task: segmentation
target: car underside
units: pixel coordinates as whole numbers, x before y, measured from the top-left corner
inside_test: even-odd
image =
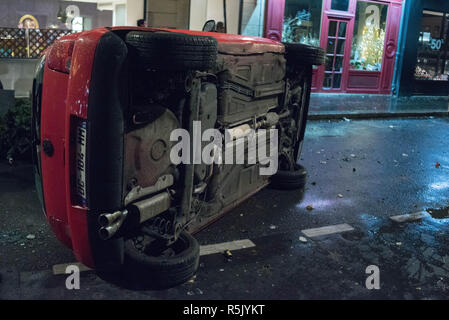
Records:
[[[295,189],[304,187],[306,172],[297,162],[301,150],[307,117],[313,65],[324,63],[324,55],[321,49],[297,44],[283,44],[264,39],[175,30],[117,28],[60,40],[47,53],[35,79],[33,118],[37,187],[42,195],[44,211],[58,238],[72,248],[80,261],[100,271],[114,271],[162,286],[176,285],[190,279],[198,267],[199,247],[192,235],[267,185],[285,189]],[[59,101],[66,101],[65,110],[52,113],[51,90],[64,91]],[[276,169],[272,174],[262,174],[269,164],[260,154],[260,148],[270,159],[275,159]],[[72,54],[62,63],[58,62],[59,53],[68,47]],[[54,198],[58,192],[65,198],[58,207]],[[233,155],[232,150],[243,150],[241,160]],[[54,175],[58,169],[66,178],[58,180]],[[65,84],[58,84],[58,78],[64,78]],[[56,121],[64,124],[55,129]],[[202,161],[205,156],[213,161]]]

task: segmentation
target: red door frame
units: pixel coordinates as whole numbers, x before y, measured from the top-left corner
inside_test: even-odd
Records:
[[[265,6],[264,33],[264,37],[273,40],[278,41],[282,41],[282,35],[283,25],[285,6],[285,0],[266,0]]]
[[[342,66],[343,70],[340,87],[339,89],[323,89],[323,84],[325,72],[325,65],[321,66],[318,68],[315,76],[317,77],[316,86],[313,91],[318,92],[330,92],[337,93],[346,91],[348,76],[350,58],[354,23],[356,1],[350,0],[349,6],[347,12],[332,10],[331,7],[331,0],[324,0],[321,27],[320,44],[322,48],[327,49],[328,36],[328,32],[330,21],[336,20],[347,23],[346,30],[346,36],[344,52],[344,57]]]
[[[321,38],[320,43],[322,48],[326,49],[329,23],[329,17],[348,21],[345,48],[345,55],[341,86],[341,90],[331,90],[322,88],[325,65],[314,70],[313,92],[335,92],[383,94],[390,94],[394,69],[396,52],[401,14],[402,0],[359,0],[388,5],[388,11],[382,68],[380,72],[376,71],[366,71],[350,70],[350,59],[357,0],[350,0],[348,12],[331,10],[331,0],[323,0],[323,9],[321,25]],[[285,6],[285,0],[266,0],[265,21],[264,36],[271,39],[281,41]],[[358,86],[356,85],[350,86],[350,78],[355,79],[375,79],[377,85],[369,87]],[[357,83],[363,83],[359,81],[354,81]]]

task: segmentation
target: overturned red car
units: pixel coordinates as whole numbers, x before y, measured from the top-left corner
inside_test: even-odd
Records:
[[[268,39],[204,32],[142,28],[102,28],[66,36],[56,41],[42,57],[36,72],[33,89],[33,118],[32,122],[36,184],[44,212],[57,238],[72,250],[80,262],[99,271],[112,271],[146,280],[159,286],[171,286],[187,281],[197,270],[199,258],[199,245],[192,235],[267,185],[285,189],[303,188],[307,171],[297,163],[304,137],[311,86],[312,67],[324,63],[323,49],[299,44],[282,44]],[[246,156],[252,151],[247,141],[250,134],[256,142],[267,135],[268,130],[276,130],[276,135],[264,140],[269,145],[275,145],[276,170],[270,174],[261,173],[268,165],[256,156],[252,161]],[[207,140],[183,150],[172,134],[181,129],[192,137],[213,131],[218,143],[208,147]],[[225,148],[235,149],[240,140],[245,158],[243,162],[225,162]],[[209,155],[213,161],[183,161],[199,153]]]

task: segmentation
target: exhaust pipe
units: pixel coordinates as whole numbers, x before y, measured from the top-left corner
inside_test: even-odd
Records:
[[[101,214],[98,219],[99,224],[102,226],[99,230],[99,235],[102,240],[107,240],[111,238],[115,235],[122,225],[127,215],[128,211],[124,210],[125,211],[118,211],[111,214],[105,213],[107,214]]]
[[[171,199],[170,192],[166,191],[144,200],[134,203],[131,207],[129,217],[127,223],[134,224],[140,224],[164,212],[170,208],[171,204]],[[113,213],[107,213],[101,214],[98,218],[98,222],[101,227],[99,230],[99,237],[103,240],[107,240],[111,238],[119,231],[128,215],[128,210],[121,211],[117,211]]]
[[[121,211],[117,211],[111,214],[108,213],[102,214],[99,216],[98,221],[101,226],[104,227],[110,226],[112,224],[117,220],[122,217],[123,213]]]

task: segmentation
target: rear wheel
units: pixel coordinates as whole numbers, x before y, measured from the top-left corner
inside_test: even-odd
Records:
[[[156,239],[150,239],[146,236],[142,235],[136,238],[125,241],[125,276],[144,284],[159,288],[168,288],[185,282],[192,278],[197,270],[199,262],[199,245],[196,239],[185,231],[183,231],[172,245],[166,246],[164,241]]]
[[[140,65],[149,68],[164,70],[171,70],[175,71],[190,70],[206,71],[212,69],[215,65],[218,52],[216,38],[205,36],[197,36],[180,33],[168,32],[152,32],[132,31],[127,34],[126,38],[126,42],[130,47],[135,49],[135,52]]]
[[[287,61],[287,65],[292,65],[290,66],[299,65],[321,65],[325,63],[325,53],[323,49],[319,47],[312,46],[298,43],[284,43],[285,49],[285,56]]]

